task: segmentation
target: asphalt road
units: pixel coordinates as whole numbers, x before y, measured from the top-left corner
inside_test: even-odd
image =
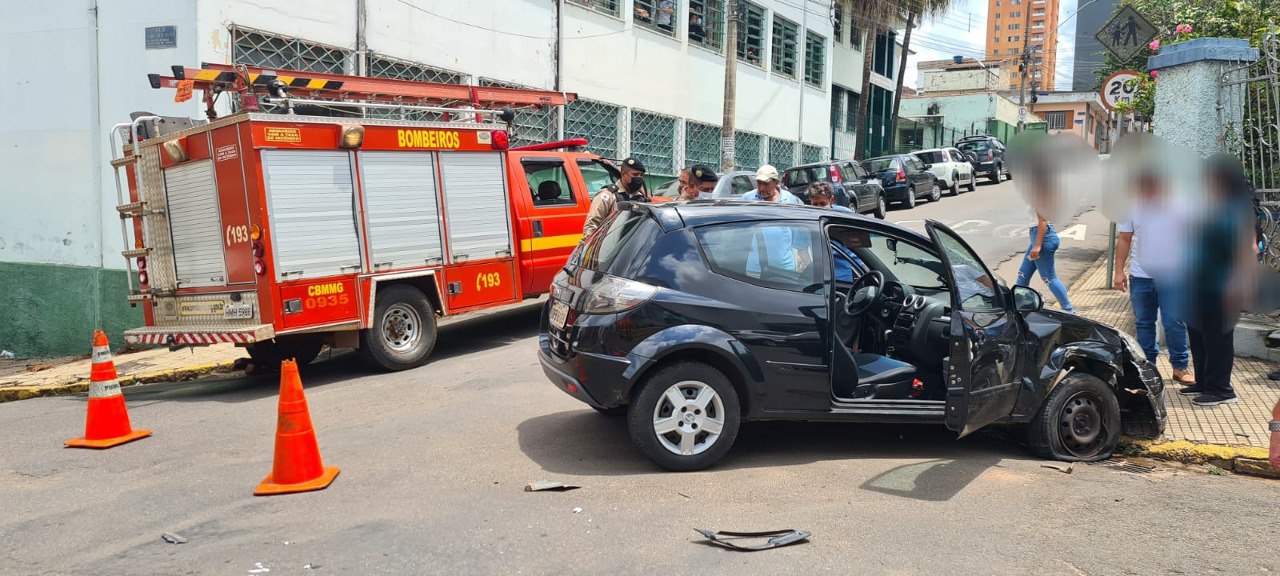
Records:
[[[82,432],[85,396],[36,399],[0,405],[0,494],[1,574],[619,574],[623,573],[1066,574],[1260,573],[1280,570],[1276,552],[1278,486],[1275,482],[1171,468],[1135,474],[1100,465],[1077,465],[1069,475],[1029,456],[1012,431],[981,433],[959,440],[941,427],[768,423],[746,424],[730,456],[712,471],[679,474],[659,472],[631,447],[623,421],[598,414],[555,389],[543,377],[535,361],[537,310],[522,310],[443,328],[432,363],[397,375],[369,372],[347,354],[319,361],[303,376],[325,463],[343,471],[327,491],[258,498],[250,493],[271,467],[277,384],[272,378],[243,378],[127,388],[133,425],[154,430],[154,436],[104,452],[64,449],[61,442]],[[744,555],[701,545],[693,527],[730,530],[803,529],[814,535],[808,544]],[[522,487],[533,480],[560,480],[583,488],[565,493],[526,493]],[[988,190],[944,202],[941,207],[959,213]],[[160,538],[166,531],[186,537],[186,544],[168,544]]]

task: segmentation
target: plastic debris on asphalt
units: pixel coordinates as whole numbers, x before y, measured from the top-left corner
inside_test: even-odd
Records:
[[[558,491],[560,492],[579,489],[581,486],[566,484],[554,481],[534,481],[526,485],[524,490],[527,492],[552,491]]]
[[[169,533],[162,533],[162,539],[166,542],[173,544],[179,544],[186,543],[189,541],[187,539],[177,534]]]
[[[575,507],[572,512],[575,514],[581,513],[583,510],[583,509],[579,507]]]
[[[736,551],[757,551],[786,546],[807,541],[811,534],[810,532],[791,529],[755,532],[713,531],[696,528],[693,529],[707,538],[702,543]],[[735,542],[741,540],[757,540],[767,538],[763,543],[747,545]]]
[[[1045,468],[1053,469],[1066,474],[1072,474],[1074,470],[1074,463],[1065,466],[1053,464],[1043,464],[1042,467]]]

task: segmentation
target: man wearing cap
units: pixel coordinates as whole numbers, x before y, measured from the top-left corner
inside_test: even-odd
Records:
[[[779,183],[779,174],[777,168],[768,164],[759,167],[756,174],[757,190],[743,194],[741,198],[744,201],[755,201],[776,202],[790,204],[804,204],[799,198],[787,191],[781,189]]]
[[[644,190],[643,176],[646,170],[640,161],[632,157],[622,161],[621,176],[616,183],[607,185],[600,190],[593,199],[583,229],[584,238],[589,236],[597,230],[601,223],[615,212],[618,201],[635,202],[649,202],[650,198]]]
[[[704,164],[695,164],[681,171],[680,175],[679,200],[693,200],[701,198],[709,198],[718,181],[718,177],[712,169]]]

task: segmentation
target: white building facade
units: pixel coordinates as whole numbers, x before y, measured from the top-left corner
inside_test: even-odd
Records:
[[[0,347],[24,356],[80,353],[90,329],[101,326],[114,334],[141,323],[141,313],[125,304],[125,276],[108,139],[109,128],[138,110],[168,116],[204,117],[199,99],[175,105],[171,91],[150,89],[145,75],[207,62],[471,84],[490,84],[574,92],[580,98],[562,111],[520,112],[514,143],[585,137],[593,151],[614,158],[637,155],[655,176],[674,176],[678,168],[698,161],[719,167],[725,53],[738,55],[735,167],[748,170],[766,162],[784,167],[829,158],[832,150],[832,78],[852,90],[860,89],[862,54],[851,48],[848,22],[833,45],[832,2],[825,0],[751,0],[745,3],[737,47],[724,47],[727,0],[314,0],[307,2],[228,0],[51,0],[43,3],[0,3],[0,51],[24,56],[0,63],[0,132],[10,153],[0,156],[0,170],[10,177],[0,231],[0,287],[18,303],[0,312]]]

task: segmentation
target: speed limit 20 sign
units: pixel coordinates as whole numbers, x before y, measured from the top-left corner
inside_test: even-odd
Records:
[[[1131,70],[1121,70],[1113,73],[1105,79],[1101,86],[1100,93],[1102,102],[1107,109],[1114,110],[1117,104],[1131,102],[1136,95],[1139,81],[1141,77],[1141,73]]]

